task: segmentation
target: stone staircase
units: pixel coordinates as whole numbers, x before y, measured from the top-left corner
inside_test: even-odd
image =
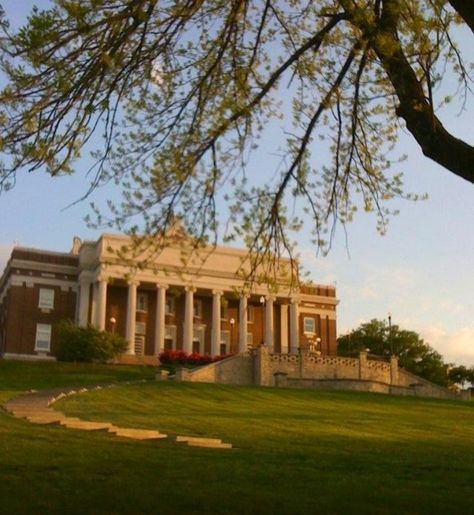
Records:
[[[192,447],[197,447],[217,449],[233,449],[232,443],[224,443],[221,439],[187,436],[170,436],[155,430],[120,427],[108,422],[85,421],[75,417],[68,417],[63,413],[52,408],[53,404],[64,397],[87,392],[88,388],[82,388],[78,390],[70,389],[59,389],[43,391],[33,391],[10,400],[3,405],[3,409],[13,416],[24,419],[34,424],[62,426],[69,429],[92,431],[105,431],[117,437],[139,440],[165,440],[173,443],[182,444]],[[95,386],[92,390],[102,389],[102,386]],[[112,388],[117,385],[107,385]]]

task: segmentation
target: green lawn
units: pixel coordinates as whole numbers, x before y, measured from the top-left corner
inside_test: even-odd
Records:
[[[52,427],[38,427],[0,413],[0,493],[2,513],[70,513],[93,514],[108,513],[153,514],[208,513],[303,514],[472,513],[474,502],[474,404],[390,397],[370,394],[337,393],[155,382],[92,392],[62,400],[55,406],[69,414],[92,420],[105,420],[129,427],[157,428],[170,434],[203,435],[232,442],[237,448],[230,451],[181,447],[167,442],[138,442],[115,438],[103,433],[89,433]],[[150,369],[80,366],[16,364],[0,362],[0,399],[4,400],[20,389],[68,384],[83,384],[150,377]]]

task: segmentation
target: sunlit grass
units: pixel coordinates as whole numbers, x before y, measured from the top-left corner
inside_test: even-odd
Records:
[[[472,480],[474,476],[474,411],[471,403],[400,398],[371,394],[302,391],[165,382],[152,382],[85,393],[59,402],[56,407],[69,414],[92,420],[108,421],[129,427],[155,428],[170,434],[203,435],[231,442],[237,447],[230,451],[189,448],[166,442],[138,442],[115,438],[103,433],[89,433],[52,427],[38,427],[0,414],[0,491],[6,513],[234,513],[239,514],[362,513],[366,514],[401,513],[471,513],[474,500]],[[0,387],[15,391],[35,382],[44,385],[67,384],[70,369],[48,365],[47,374],[55,374],[54,379],[44,377],[37,371],[27,379],[18,379],[22,386],[17,388],[14,375],[3,376],[0,361]],[[83,369],[73,378],[93,385],[101,375],[114,382],[124,371],[117,369]],[[137,379],[152,372],[129,369]]]

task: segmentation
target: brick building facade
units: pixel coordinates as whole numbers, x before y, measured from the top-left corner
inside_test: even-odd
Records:
[[[0,280],[0,354],[6,357],[26,356],[54,356],[56,343],[55,324],[62,319],[70,319],[83,326],[90,324],[123,335],[129,343],[128,356],[156,356],[164,349],[179,349],[210,354],[239,353],[264,342],[272,353],[296,353],[298,348],[310,346],[323,355],[336,355],[336,295],[334,287],[314,284],[303,286],[296,292],[285,285],[285,272],[271,293],[266,286],[254,286],[251,291],[245,290],[243,281],[236,273],[246,256],[245,251],[220,247],[206,251],[206,259],[194,259],[181,266],[182,252],[180,245],[171,245],[152,258],[137,254],[133,262],[126,263],[118,257],[119,250],[131,242],[126,236],[104,234],[96,241],[82,242],[76,237],[70,254],[15,247]],[[282,271],[288,263],[282,262]]]

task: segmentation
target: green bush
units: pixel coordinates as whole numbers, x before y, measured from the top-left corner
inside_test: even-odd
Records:
[[[96,362],[103,363],[109,361],[127,350],[127,341],[118,334],[101,331],[93,327],[80,327],[76,326],[70,321],[62,321],[57,325],[58,343],[56,354],[58,361],[81,362]]]

